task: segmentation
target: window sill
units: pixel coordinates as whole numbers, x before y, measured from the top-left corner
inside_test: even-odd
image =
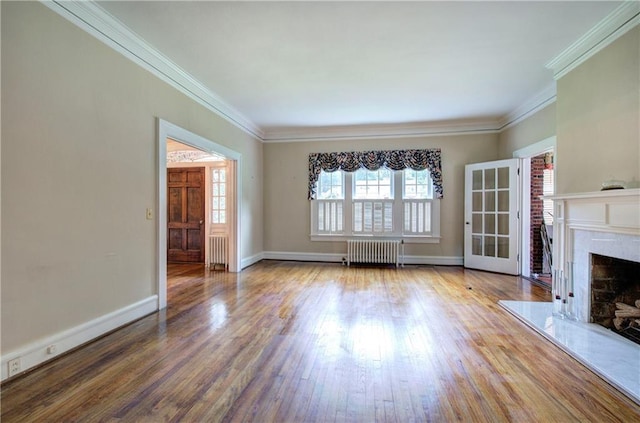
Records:
[[[323,242],[344,242],[351,239],[391,239],[402,240],[404,244],[433,244],[440,243],[441,237],[439,236],[428,236],[386,235],[388,236],[380,235],[326,235],[312,234],[310,237],[311,241],[316,242],[316,241]]]

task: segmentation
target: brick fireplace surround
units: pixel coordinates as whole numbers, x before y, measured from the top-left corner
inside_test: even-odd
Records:
[[[593,257],[599,263],[620,259],[636,267],[640,261],[640,189],[615,190],[553,196],[555,216],[554,227],[553,261],[554,275],[560,274],[569,275],[569,288],[573,293],[573,320],[554,313],[554,303],[538,302],[499,301],[501,306],[634,400],[640,404],[640,345],[591,320]],[[554,290],[559,287],[559,278],[553,278]]]

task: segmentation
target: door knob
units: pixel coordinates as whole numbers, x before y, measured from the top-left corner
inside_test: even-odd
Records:
[[[203,220],[200,220],[199,223],[201,226],[203,224]]]

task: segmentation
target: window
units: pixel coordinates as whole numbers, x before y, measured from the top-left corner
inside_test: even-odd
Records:
[[[417,171],[410,169],[405,169],[403,176],[403,199],[420,199],[433,198],[433,185],[428,170]]]
[[[431,233],[432,229],[432,220],[433,184],[428,170],[417,171],[410,169],[405,169],[403,175],[403,233],[413,235],[427,235]]]
[[[428,170],[419,171],[408,169],[393,171],[385,168],[374,171],[359,169],[354,172],[346,172],[339,170],[332,172],[320,171],[316,185],[317,199],[311,202],[311,234],[313,240],[339,240],[351,236],[402,237],[409,242],[439,242],[439,201],[434,198],[433,182]]]
[[[384,234],[393,232],[393,190],[394,186],[393,173],[389,170],[384,168],[374,171],[360,169],[353,173],[352,179],[353,191],[353,199],[352,201],[353,213],[352,233],[356,234]]]
[[[548,196],[554,194],[554,172],[553,168],[549,169],[543,169],[543,195]],[[544,199],[543,202],[543,216],[545,224],[549,225],[553,224],[554,217],[553,212],[553,200]]]
[[[317,232],[325,234],[339,234],[343,233],[343,224],[344,220],[343,213],[343,201],[341,200],[336,201],[332,200],[326,201],[322,200],[318,200],[317,211]]]
[[[354,172],[353,181],[353,199],[388,199],[393,197],[393,185],[392,172],[387,169],[381,169],[374,171],[364,169],[360,169]]]
[[[211,201],[211,223],[214,225],[221,224],[226,224],[226,169],[221,167],[211,167],[211,186],[212,192]]]
[[[353,234],[381,234],[393,232],[393,201],[387,201],[353,200]]]
[[[342,172],[326,172],[322,171],[318,180],[317,199],[344,199],[344,177]]]
[[[326,172],[322,171],[319,177],[317,186],[316,217],[315,229],[318,234],[339,234],[343,233],[343,223],[344,219],[343,215],[344,197],[344,176],[342,172]]]

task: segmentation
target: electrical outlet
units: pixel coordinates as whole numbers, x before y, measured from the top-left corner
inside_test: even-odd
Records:
[[[8,377],[11,377],[21,372],[21,359],[18,357],[8,362]]]

